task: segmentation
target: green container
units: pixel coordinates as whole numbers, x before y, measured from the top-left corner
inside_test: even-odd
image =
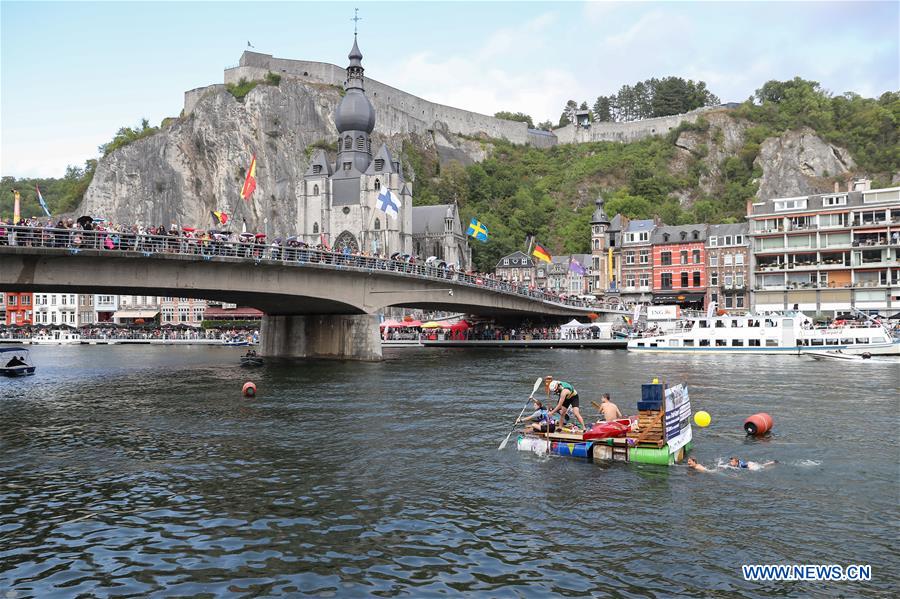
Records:
[[[668,447],[665,446],[661,448],[650,448],[638,447],[630,448],[628,454],[628,461],[633,462],[660,465],[670,465],[674,464],[674,456],[670,455]]]

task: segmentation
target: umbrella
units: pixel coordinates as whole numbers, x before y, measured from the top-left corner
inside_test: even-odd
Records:
[[[194,227],[182,227],[182,231],[188,232],[192,232],[196,230]]]
[[[76,223],[83,228],[88,228],[92,224],[94,220],[91,216],[83,215],[76,220]]]
[[[422,325],[421,321],[415,320],[411,320],[413,321],[406,321],[397,326],[414,327],[421,327]]]
[[[256,233],[255,236],[257,239],[261,238],[265,238],[266,236],[266,234],[262,233]]]
[[[464,320],[459,320],[459,321],[452,323],[450,327],[452,331],[453,330],[465,330],[469,328],[468,322]]]
[[[394,320],[388,319],[390,320],[386,320],[378,325],[382,328],[397,327],[404,326],[404,323]]]
[[[434,321],[430,321],[423,324],[421,324],[421,328],[426,329],[433,329],[440,328],[442,327],[441,323],[439,323]]]
[[[391,253],[390,259],[393,260],[397,260],[400,255],[401,255],[400,252],[396,252],[392,254]]]
[[[437,256],[429,256],[425,261],[426,264],[430,264],[439,260]]]
[[[279,237],[278,237],[274,239],[274,243],[278,244],[282,244],[283,242],[283,238]]]

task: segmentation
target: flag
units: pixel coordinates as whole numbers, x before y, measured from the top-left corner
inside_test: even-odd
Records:
[[[538,244],[535,244],[534,249],[531,255],[545,262],[550,263],[552,262],[550,255],[543,247]]]
[[[320,238],[321,244],[326,250],[330,251],[331,249],[330,245],[327,240],[326,234],[324,232],[320,234]]]
[[[11,190],[14,195],[14,209],[13,224],[16,225],[20,222],[20,193],[16,190]]]
[[[37,198],[43,210],[49,218],[51,214],[43,197],[38,186],[36,185]]]
[[[580,276],[584,276],[586,271],[582,264],[573,258],[574,259],[570,259],[569,270],[575,273]]]
[[[388,216],[399,216],[399,207],[397,199],[390,190],[385,187],[383,193],[377,196],[378,204],[378,208]]]
[[[256,158],[254,153],[251,160],[250,166],[247,172],[246,178],[241,191],[241,198],[247,200],[249,199],[256,187]]]
[[[210,211],[213,217],[219,224],[223,225],[227,224],[229,218],[228,214],[222,211]]]
[[[467,233],[470,236],[482,242],[487,242],[488,238],[488,228],[483,223],[472,217]]]

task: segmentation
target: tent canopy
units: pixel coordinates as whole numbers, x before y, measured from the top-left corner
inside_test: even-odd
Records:
[[[573,320],[559,327],[563,330],[581,329],[590,327],[591,325],[588,323],[580,323],[577,319],[573,319]]]

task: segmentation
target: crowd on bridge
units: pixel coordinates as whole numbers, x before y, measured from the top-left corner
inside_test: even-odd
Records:
[[[424,259],[418,256],[395,253],[389,256],[346,248],[334,249],[323,243],[311,245],[296,236],[268,240],[264,233],[237,233],[219,229],[201,230],[197,228],[172,224],[168,226],[118,225],[86,217],[42,221],[38,218],[22,219],[15,225],[8,221],[0,223],[0,246],[16,246],[54,248],[76,253],[86,250],[136,252],[148,257],[154,254],[186,254],[208,260],[215,258],[238,258],[256,262],[275,261],[284,263],[315,264],[340,268],[352,268],[376,271],[389,271],[445,280],[488,288],[498,292],[515,294],[537,300],[590,309],[596,305],[587,299],[501,280],[493,274],[461,270],[432,256]]]
[[[0,325],[0,339],[11,340],[26,340],[45,337],[51,329],[66,328],[77,334],[83,340],[158,340],[181,341],[213,341],[258,343],[259,330],[244,328],[216,329],[205,329],[190,327],[142,325],[138,327],[134,326],[116,325],[112,323],[83,325],[77,328],[66,325]]]

